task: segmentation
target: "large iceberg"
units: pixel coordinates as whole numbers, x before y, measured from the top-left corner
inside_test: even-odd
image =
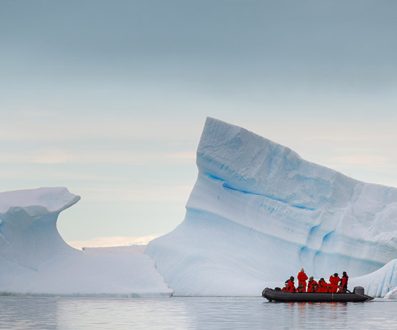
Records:
[[[66,244],[57,231],[56,224],[60,212],[76,203],[81,197],[72,194],[65,188],[41,188],[39,189],[0,193],[0,292],[39,294],[111,294],[134,295],[170,295],[172,291],[164,282],[162,277],[155,268],[153,260],[143,253],[143,247],[130,247],[107,249],[89,249],[82,251],[74,249]]]
[[[265,285],[281,285],[284,280],[303,266],[309,274],[318,277],[346,270],[352,276],[360,276],[377,270],[397,256],[397,189],[374,184],[360,182],[328,168],[305,161],[293,151],[244,129],[208,117],[197,152],[198,178],[187,204],[186,219],[172,232],[151,242],[146,251],[155,261],[159,271],[177,295],[257,295]],[[389,277],[394,276],[394,267],[388,266],[371,277],[375,282],[387,272]],[[368,277],[358,278],[354,283],[369,285]],[[379,288],[371,291],[384,294],[388,291],[378,282]]]
[[[330,169],[306,161],[293,151],[239,127],[210,118],[206,122],[197,153],[198,178],[188,201],[185,220],[172,232],[153,241],[146,247],[138,246],[76,250],[66,244],[57,231],[56,224],[60,212],[76,203],[80,198],[64,188],[48,188],[0,193],[0,292],[61,294],[186,295],[258,295],[266,285],[281,286],[284,280],[303,266],[308,274],[319,277],[346,270],[352,278],[351,285],[363,285],[369,294],[382,297],[397,298],[397,189],[358,181]]]

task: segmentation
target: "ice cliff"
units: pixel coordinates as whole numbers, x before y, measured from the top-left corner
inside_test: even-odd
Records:
[[[31,190],[17,191],[0,193],[0,293],[63,294],[112,294],[135,295],[168,295],[172,292],[166,285],[161,276],[155,269],[153,261],[144,254],[141,247],[128,247],[116,249],[91,249],[84,251],[74,249],[66,244],[57,232],[56,223],[60,212],[76,203],[81,197],[71,194],[66,188],[43,188]]]
[[[177,295],[257,295],[265,285],[280,284],[303,265],[310,275],[325,277],[334,272],[348,271],[351,276],[361,276],[379,269],[397,256],[397,189],[358,181],[328,168],[305,161],[292,150],[261,137],[242,128],[209,118],[206,122],[197,153],[198,178],[187,204],[185,221],[172,232],[151,242],[146,253],[153,257],[160,272]],[[368,284],[364,278],[357,284]],[[376,291],[385,293],[386,289],[381,288]],[[375,274],[373,280],[380,276]]]

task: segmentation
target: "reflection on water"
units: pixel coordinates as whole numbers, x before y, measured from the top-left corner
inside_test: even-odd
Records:
[[[143,298],[53,297],[0,296],[0,329],[112,329],[116,330],[123,329],[317,329],[396,329],[397,320],[396,305],[393,301],[382,300],[364,303],[350,303],[346,304],[336,303],[269,303],[261,298],[169,298],[147,299]]]

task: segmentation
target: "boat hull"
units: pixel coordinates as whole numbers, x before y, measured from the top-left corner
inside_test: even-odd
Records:
[[[262,296],[270,301],[281,302],[363,302],[368,301],[374,298],[364,294],[363,295],[354,293],[294,293],[281,291],[277,291],[269,288],[265,288],[262,293]]]

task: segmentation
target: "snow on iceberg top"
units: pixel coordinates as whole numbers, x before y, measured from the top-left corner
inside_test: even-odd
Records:
[[[331,204],[334,208],[345,207],[350,203],[359,204],[361,209],[370,208],[371,212],[382,209],[385,205],[397,202],[397,189],[374,184],[367,184],[353,179],[331,169],[304,160],[296,153],[290,149],[253,133],[243,128],[211,118],[207,118],[197,152],[197,163],[200,173],[225,181],[227,187],[246,193],[261,195],[303,208],[314,209]]]
[[[35,189],[0,192],[0,213],[7,213],[10,209],[17,208],[26,208],[37,207],[44,208],[49,212],[59,212],[71,206],[79,201],[80,197],[69,192],[67,188],[61,187],[52,187],[50,188],[41,188]]]

